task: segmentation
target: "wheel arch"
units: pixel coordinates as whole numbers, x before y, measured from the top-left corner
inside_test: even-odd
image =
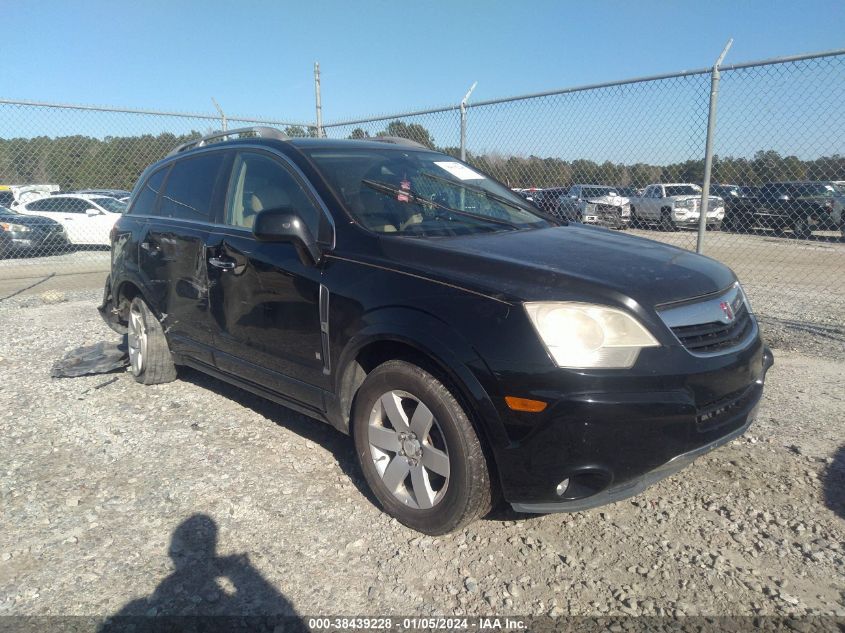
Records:
[[[335,419],[334,425],[351,434],[353,422],[351,414],[354,408],[356,394],[369,372],[388,360],[405,360],[418,365],[439,379],[453,394],[465,410],[478,435],[487,458],[498,480],[498,471],[493,447],[507,441],[504,426],[489,394],[473,371],[462,358],[470,350],[455,348],[446,341],[428,340],[424,341],[406,332],[386,330],[364,334],[350,341],[341,356],[335,380],[335,402],[328,414]]]

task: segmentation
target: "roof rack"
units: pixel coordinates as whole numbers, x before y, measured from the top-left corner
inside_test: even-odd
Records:
[[[208,144],[208,142],[214,139],[224,139],[229,136],[249,134],[251,137],[270,138],[280,140],[289,140],[289,137],[275,128],[263,126],[253,126],[218,132],[206,135],[179,145],[169,152],[168,156],[172,156],[190,149],[202,147]]]
[[[393,136],[377,136],[361,140],[369,140],[407,146],[429,150],[430,148],[418,142],[403,137]]]

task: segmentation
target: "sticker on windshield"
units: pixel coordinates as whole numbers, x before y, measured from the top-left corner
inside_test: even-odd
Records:
[[[463,164],[451,161],[436,161],[433,163],[461,180],[483,180],[485,177]]]

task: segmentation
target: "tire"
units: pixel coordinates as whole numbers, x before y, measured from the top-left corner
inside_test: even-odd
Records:
[[[642,222],[637,215],[635,207],[631,206],[630,214],[631,212],[630,226],[631,228],[638,229],[645,228]]]
[[[793,236],[798,239],[809,239],[812,235],[812,230],[805,217],[797,217],[792,220],[791,227]]]
[[[721,231],[722,229],[722,223],[720,220],[719,222],[715,222],[710,224],[706,226],[706,229],[712,231]]]
[[[128,324],[128,341],[130,361],[130,371],[137,382],[147,385],[160,384],[170,382],[176,379],[177,374],[163,329],[159,321],[140,297],[136,297],[131,300]]]
[[[671,210],[667,209],[662,209],[661,211],[660,224],[661,230],[673,232],[678,230],[678,229],[671,217]]]
[[[367,376],[355,397],[352,434],[360,466],[370,488],[385,511],[410,528],[431,535],[439,535],[457,530],[491,510],[493,493],[489,469],[480,441],[464,409],[441,381],[420,367],[405,361],[391,360],[377,367]]]

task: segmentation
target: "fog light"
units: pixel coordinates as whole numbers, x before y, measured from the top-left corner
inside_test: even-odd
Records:
[[[566,492],[569,485],[569,479],[567,478],[558,484],[556,488],[556,492],[558,496],[563,496]]]

